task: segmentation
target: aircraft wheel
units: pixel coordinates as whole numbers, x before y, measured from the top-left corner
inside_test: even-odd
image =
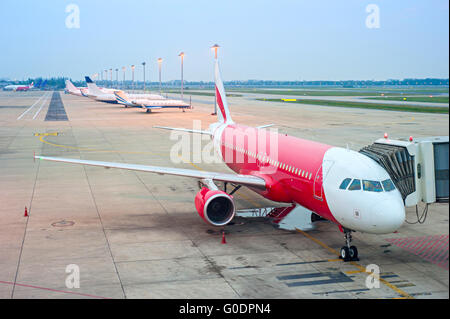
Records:
[[[340,253],[340,258],[344,260],[344,261],[348,261],[350,256],[349,248],[346,246],[345,246],[341,248]]]
[[[357,246],[351,246],[349,249],[349,256],[351,260],[359,260],[358,257],[358,251],[356,247]]]

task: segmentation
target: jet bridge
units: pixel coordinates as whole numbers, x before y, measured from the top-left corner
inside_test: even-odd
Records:
[[[421,201],[427,204],[433,203],[437,201],[448,201],[449,193],[449,139],[447,135],[440,137],[431,137],[416,139],[409,138],[409,141],[401,140],[393,140],[386,138],[377,140],[374,144],[365,147],[360,150],[361,153],[371,158],[385,169],[400,192],[406,207],[415,206]]]

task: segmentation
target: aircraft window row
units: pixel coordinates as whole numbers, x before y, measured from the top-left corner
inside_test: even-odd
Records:
[[[395,187],[391,179],[388,179],[381,182],[377,181],[366,180],[362,180],[362,187],[364,191],[377,192],[389,192],[395,189]],[[352,191],[357,190],[361,190],[361,180],[357,179],[353,179],[349,178],[345,178],[340,185],[339,189]]]
[[[251,157],[256,158],[262,162],[271,164],[271,165],[299,176],[310,180],[312,179],[312,173],[307,172],[303,170],[271,159],[265,155],[257,154],[253,152],[244,149],[227,143],[223,143],[223,145]]]

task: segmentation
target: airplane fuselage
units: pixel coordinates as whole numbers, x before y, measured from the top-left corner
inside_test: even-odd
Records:
[[[371,233],[387,233],[395,231],[402,225],[405,215],[403,202],[399,190],[380,186],[390,182],[390,178],[387,172],[371,159],[357,152],[261,129],[241,125],[221,123],[210,126],[216,150],[229,168],[239,174],[261,177],[266,181],[266,190],[253,188],[254,191],[272,201],[298,204],[337,224],[352,230]],[[352,190],[339,188],[345,179],[350,179],[349,183],[359,181],[359,186]],[[369,187],[375,185],[380,187]]]
[[[31,87],[32,86],[16,85],[8,85],[3,88],[4,91],[28,91]]]

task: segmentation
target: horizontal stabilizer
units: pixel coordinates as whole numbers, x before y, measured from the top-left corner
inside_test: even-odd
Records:
[[[195,133],[207,135],[214,135],[209,131],[197,130],[182,128],[165,127],[163,126],[152,126],[155,128],[170,130],[180,131],[192,133]]]
[[[257,126],[256,128],[260,129],[270,127],[276,125],[274,124],[269,124],[265,125]]]

